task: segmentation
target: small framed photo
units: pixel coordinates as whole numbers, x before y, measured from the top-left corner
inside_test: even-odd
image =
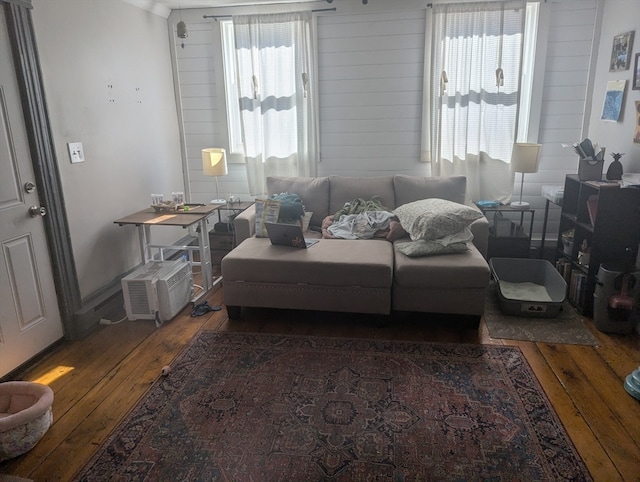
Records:
[[[635,61],[633,73],[632,84],[632,89],[635,90],[640,90],[640,53],[636,53],[635,56]]]
[[[616,36],[614,37],[609,71],[612,72],[627,70],[629,69],[631,61],[631,54],[635,31],[631,31]]]

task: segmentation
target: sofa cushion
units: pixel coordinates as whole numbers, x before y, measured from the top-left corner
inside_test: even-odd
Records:
[[[433,198],[438,198],[464,204],[466,196],[466,177],[462,176],[444,177],[420,177],[404,175],[395,175],[393,181],[395,192],[396,206],[399,206],[422,199]]]
[[[393,261],[393,245],[385,241],[357,240],[322,240],[308,249],[297,249],[281,246],[273,246],[268,239],[248,238],[222,259],[222,273],[224,281],[248,281],[260,283],[280,283],[292,285],[304,284],[317,286],[348,287],[357,286],[375,288],[390,288],[392,283]]]
[[[329,214],[332,215],[344,207],[345,202],[350,202],[357,198],[368,200],[374,196],[378,196],[381,203],[390,209],[393,209],[395,205],[395,199],[392,176],[366,177],[354,177],[330,176],[330,197]]]
[[[433,240],[457,233],[467,227],[474,221],[484,216],[480,211],[465,205],[442,199],[433,198],[416,201],[400,206],[393,211],[398,218],[400,223],[414,241],[422,239]]]
[[[323,218],[329,214],[329,177],[267,177],[266,181],[268,194],[271,195],[285,192],[297,194],[301,199],[306,211],[314,213],[309,224],[319,227],[321,225]]]
[[[411,257],[406,256],[398,251],[399,246],[406,241],[400,240],[394,243],[395,253],[394,284],[403,287],[409,288],[457,289],[464,290],[470,288],[486,287],[489,281],[490,273],[487,262],[477,249],[472,243],[468,243],[468,249],[460,253],[437,256]]]

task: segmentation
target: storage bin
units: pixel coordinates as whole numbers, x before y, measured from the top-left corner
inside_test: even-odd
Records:
[[[579,161],[578,172],[578,177],[580,181],[598,181],[602,180],[602,176],[604,160],[602,159],[582,159],[582,157]]]

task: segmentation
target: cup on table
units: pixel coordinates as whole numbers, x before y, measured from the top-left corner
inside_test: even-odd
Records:
[[[172,197],[175,204],[182,205],[184,202],[184,192],[172,192]]]
[[[151,194],[152,205],[159,205],[163,204],[163,194]]]

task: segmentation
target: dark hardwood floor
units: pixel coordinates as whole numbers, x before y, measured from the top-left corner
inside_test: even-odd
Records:
[[[242,320],[228,321],[225,309],[192,319],[189,308],[157,330],[152,321],[123,322],[117,325],[101,326],[84,340],[62,343],[35,363],[18,374],[19,379],[40,381],[50,385],[55,393],[54,424],[36,447],[25,455],[0,464],[0,473],[24,477],[38,481],[69,480],[85,463],[120,421],[160,375],[161,367],[170,363],[199,330],[207,330],[369,338],[377,339],[514,345],[521,348],[595,481],[640,481],[640,403],[625,392],[623,386],[624,378],[640,365],[640,335],[612,335],[599,332],[588,318],[585,322],[599,340],[599,346],[559,345],[491,339],[482,320],[478,331],[451,325],[447,320],[434,321],[427,315],[412,315],[384,324],[380,318],[349,314],[291,312],[284,310],[245,310]],[[211,305],[222,304],[222,290],[218,289],[207,297]]]

